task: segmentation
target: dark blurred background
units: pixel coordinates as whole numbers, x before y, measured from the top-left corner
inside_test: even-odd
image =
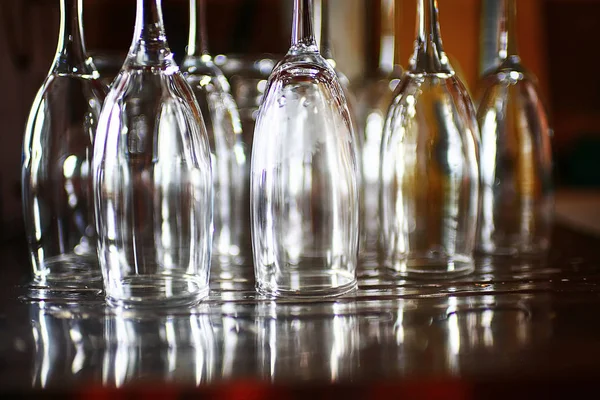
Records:
[[[549,110],[555,133],[553,143],[555,155],[558,188],[587,187],[600,187],[600,73],[594,70],[600,66],[600,54],[596,47],[600,17],[600,0],[519,0],[519,45],[524,64],[538,77],[541,94]],[[50,67],[56,48],[59,18],[59,0],[0,0],[0,188],[1,235],[19,234],[21,230],[20,191],[20,164],[22,136],[29,108]],[[211,54],[239,55],[258,59],[268,53],[275,59],[288,50],[293,0],[208,0],[208,27]],[[367,76],[372,75],[377,64],[379,28],[379,0],[330,0],[332,40],[339,68],[348,75],[354,88],[359,88]],[[476,89],[479,74],[483,24],[482,11],[484,2],[493,0],[439,0],[443,38],[446,50],[472,92]],[[84,0],[84,19],[87,48],[106,69],[117,69],[131,41],[135,12],[135,0]],[[188,0],[163,0],[164,16],[169,42],[178,60],[183,57],[188,34]],[[407,64],[414,36],[415,0],[401,0],[401,14],[397,21],[401,47],[398,55],[402,65]]]

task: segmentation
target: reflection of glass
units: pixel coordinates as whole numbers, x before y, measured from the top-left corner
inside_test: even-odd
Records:
[[[287,315],[273,306],[274,315],[257,318],[258,332],[258,346],[259,368],[263,378],[276,382],[294,381],[327,380],[331,382],[348,381],[357,376],[359,365],[358,359],[359,343],[359,332],[356,317],[351,315],[336,315],[336,305],[331,305],[332,310],[328,310],[327,315],[317,317],[308,315],[304,317]]]
[[[379,59],[379,67],[375,77],[367,81],[360,93],[358,102],[360,131],[363,137],[359,141],[362,178],[361,194],[363,205],[361,212],[363,234],[365,238],[364,245],[361,249],[361,259],[372,259],[376,258],[379,235],[380,235],[379,208],[380,177],[379,173],[382,135],[386,116],[393,99],[395,90],[401,80],[403,71],[398,63],[399,47],[400,40],[395,37],[395,21],[399,17],[400,0],[383,0],[381,4],[381,28]]]
[[[222,347],[220,352],[219,363],[220,377],[226,380],[230,380],[243,379],[256,376],[258,370],[256,364],[257,360],[255,356],[257,350],[256,329],[255,321],[253,317],[246,318],[239,316],[234,316],[224,315],[221,320],[221,332],[215,330],[215,334],[220,338]],[[222,306],[224,312],[231,304]],[[231,307],[237,311],[239,308]]]
[[[473,254],[478,206],[478,133],[473,106],[464,86],[456,77],[443,50],[438,21],[437,0],[418,0],[417,38],[410,67],[400,85],[387,117],[382,144],[382,185],[381,208],[386,261],[387,265],[402,273],[451,275],[471,272],[473,268]]]
[[[548,124],[548,119],[535,85],[535,78],[524,69],[517,54],[516,33],[516,0],[499,1],[500,13],[498,33],[499,66],[485,75],[480,84],[482,94],[477,116],[481,131],[481,160],[482,206],[478,239],[478,247],[482,252],[501,255],[534,254],[543,252],[549,248],[553,204],[552,189],[551,129]]]
[[[30,305],[30,312],[33,338],[35,343],[35,359],[32,384],[33,388],[63,388],[79,383],[87,383],[95,380],[99,380],[102,362],[102,354],[104,349],[102,343],[103,319],[97,317],[91,318],[80,312],[56,309],[50,304],[43,302]]]
[[[278,64],[270,78],[267,92],[256,127],[251,170],[251,197],[252,231],[257,289],[264,293],[278,295],[335,295],[347,292],[356,287],[356,271],[358,236],[358,197],[356,152],[351,121],[343,92],[333,69],[320,54],[313,33],[311,0],[296,0],[292,47],[286,57]]]
[[[461,363],[461,359],[467,359],[483,352],[488,360],[496,354],[505,360],[511,360],[517,368],[520,361],[522,349],[530,347],[534,340],[540,342],[546,339],[551,331],[551,316],[545,309],[530,309],[525,301],[520,298],[504,299],[493,296],[481,296],[477,298],[467,298],[463,299],[452,297],[447,299],[446,317],[436,324],[442,332],[441,337],[445,337],[446,361],[448,370],[454,373],[467,373],[480,371],[469,371],[469,364]],[[473,363],[474,366],[482,363]]]
[[[242,127],[237,107],[230,93],[229,83],[221,71],[214,63],[208,49],[206,30],[206,0],[190,0],[190,31],[187,55],[183,62],[183,70],[200,106],[206,125],[211,146],[214,195],[214,215],[213,254],[226,263],[230,261],[240,261],[242,246],[241,241],[244,227],[247,227],[246,221],[248,205],[244,201],[246,178],[246,155],[241,141]]]
[[[496,296],[488,295],[411,300],[394,300],[395,311],[384,312],[380,309],[372,314],[360,316],[361,349],[369,349],[365,353],[378,361],[370,363],[367,377],[382,379],[401,376],[437,376],[481,374],[484,370],[495,373],[500,370],[512,371],[523,367],[523,360],[529,358],[523,354],[537,346],[543,348],[552,336],[554,325],[553,321],[554,315],[548,308],[549,300],[545,298],[536,304],[529,295]],[[362,352],[361,361],[363,365],[367,361]],[[371,353],[375,350],[379,352],[376,357]]]
[[[425,371],[439,371],[439,358],[445,358],[445,349],[440,342],[444,337],[437,337],[432,327],[432,323],[440,311],[427,302],[417,302],[401,300],[393,301],[393,308],[388,312],[379,311],[369,318],[363,318],[364,323],[361,327],[361,348],[374,348],[379,350],[376,363],[371,363],[370,375],[379,379],[404,375],[421,374]]]
[[[93,224],[93,217],[91,166],[92,146],[99,114],[107,90],[105,85],[101,83],[99,75],[91,59],[87,56],[84,43],[82,20],[82,0],[61,0],[61,24],[57,53],[52,67],[32,106],[25,133],[23,148],[22,181],[23,209],[35,284],[55,288],[85,288],[93,281],[101,282],[96,254],[96,233]]]
[[[99,244],[99,256],[104,275],[105,288],[109,301],[114,304],[146,306],[191,303],[207,295],[212,238],[212,180],[209,142],[201,113],[190,87],[174,62],[165,37],[160,0],[138,0],[136,24],[133,42],[122,70],[113,84],[100,117],[94,155],[94,183]]]
[[[107,344],[103,368],[103,384],[112,387],[119,387],[133,383],[158,381],[171,383],[199,385],[208,383],[213,379],[215,364],[217,358],[215,340],[209,315],[205,314],[144,315],[140,314],[118,315],[107,319],[105,323],[105,340]]]

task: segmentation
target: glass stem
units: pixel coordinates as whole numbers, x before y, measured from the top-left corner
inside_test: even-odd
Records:
[[[133,40],[126,62],[126,66],[152,66],[164,68],[174,65],[171,52],[166,39],[162,13],[162,0],[137,0],[136,21]]]
[[[330,34],[329,19],[329,7],[328,2],[331,0],[313,0],[314,8],[314,25],[317,37],[317,41],[321,55],[328,60],[332,60],[334,59]]]
[[[380,72],[385,75],[390,74],[395,67],[395,61],[400,59],[399,52],[399,41],[396,37],[396,18],[399,14],[396,13],[402,0],[381,0],[380,30],[381,30],[379,45],[379,57],[378,68]]]
[[[516,4],[516,0],[503,0],[501,4],[502,9],[500,14],[498,32],[498,55],[500,62],[509,62],[517,65],[520,61],[518,54],[518,50],[516,28],[516,15],[517,11]]]
[[[437,0],[417,0],[417,39],[415,43],[415,50],[411,59],[411,72],[417,74],[437,73],[454,74],[449,62],[443,49],[440,31]]]
[[[294,0],[294,13],[292,33],[292,47],[290,51],[293,54],[310,52],[317,53],[318,51],[318,46],[315,37],[312,18],[313,16],[313,0]]]
[[[65,74],[88,74],[92,72],[86,53],[84,40],[82,18],[82,0],[61,0],[60,5],[61,16],[59,38],[53,71],[54,73]]]
[[[187,57],[198,58],[209,54],[206,27],[206,0],[189,0],[190,26],[187,50]]]

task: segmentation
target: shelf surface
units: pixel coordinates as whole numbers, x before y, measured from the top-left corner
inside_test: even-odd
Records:
[[[254,291],[252,267],[216,267],[212,270],[210,299],[195,307],[171,310],[119,311],[105,307],[100,294],[92,290],[85,301],[28,301],[26,286],[29,276],[25,245],[6,241],[0,248],[3,270],[0,285],[0,392],[23,394],[104,395],[109,398],[117,387],[136,394],[168,390],[178,399],[181,390],[204,394],[211,398],[302,398],[310,388],[324,394],[334,385],[347,398],[370,398],[378,393],[426,393],[431,390],[457,394],[453,398],[486,397],[492,395],[483,388],[498,387],[491,393],[499,397],[508,388],[548,388],[550,384],[576,384],[577,389],[584,387],[587,378],[592,386],[600,374],[600,239],[559,225],[555,226],[551,252],[545,260],[479,259],[474,274],[454,280],[406,280],[382,268],[361,266],[358,292],[341,298],[325,300],[273,300],[258,296]]]

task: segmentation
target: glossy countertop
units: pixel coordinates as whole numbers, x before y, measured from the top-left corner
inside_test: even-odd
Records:
[[[272,300],[255,295],[252,266],[213,268],[210,298],[194,308],[162,309],[138,311],[105,308],[101,294],[92,290],[84,301],[32,301],[26,298],[29,272],[26,247],[20,239],[5,241],[0,247],[2,270],[0,282],[0,394],[93,398],[112,398],[123,389],[129,398],[146,398],[148,394],[164,398],[180,398],[192,392],[194,398],[305,398],[309,396],[356,398],[379,398],[399,395],[447,398],[502,398],[544,389],[554,394],[594,386],[600,376],[600,238],[557,224],[554,231],[552,249],[546,259],[479,259],[475,274],[451,280],[406,280],[376,266],[361,266],[358,292],[341,298],[325,300]]]

